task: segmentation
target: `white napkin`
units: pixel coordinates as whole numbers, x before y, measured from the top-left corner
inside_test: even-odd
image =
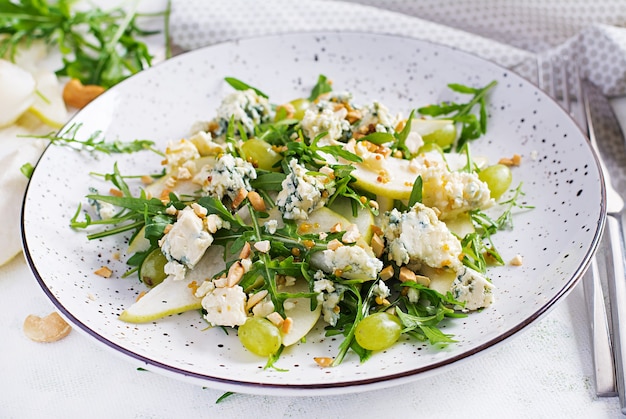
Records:
[[[172,0],[171,33],[173,42],[184,49],[193,49],[229,40],[269,34],[319,30],[346,31],[362,31],[409,36],[456,47],[513,69],[523,76],[534,79],[536,53],[579,58],[581,73],[603,89],[604,94],[612,96],[626,94],[626,10],[623,0],[597,0],[593,2],[573,2],[569,0],[529,0],[522,2],[505,2],[490,0],[466,0],[462,2],[451,0],[348,0],[352,3],[332,0],[216,0],[209,2],[201,0]]]

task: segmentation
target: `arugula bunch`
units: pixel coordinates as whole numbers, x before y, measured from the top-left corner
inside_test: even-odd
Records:
[[[0,57],[7,55],[13,57],[19,45],[28,45],[39,39],[58,48],[63,58],[63,67],[56,74],[78,79],[84,84],[96,84],[107,88],[151,65],[152,58],[145,43],[141,42],[138,37],[152,35],[158,32],[142,30],[137,24],[137,1],[132,2],[128,11],[120,8],[105,11],[99,8],[78,11],[73,9],[76,0],[60,0],[54,3],[43,0],[0,0]]]
[[[448,87],[455,92],[459,93],[472,95],[472,97],[467,103],[446,102],[423,107],[416,109],[420,114],[435,117],[444,117],[462,125],[462,129],[456,144],[456,151],[458,152],[462,150],[465,144],[482,136],[487,132],[487,123],[488,117],[487,113],[486,96],[490,89],[494,87],[498,82],[493,81],[482,88],[475,88],[468,86],[455,83],[448,84]],[[473,113],[475,106],[479,106],[478,115]]]

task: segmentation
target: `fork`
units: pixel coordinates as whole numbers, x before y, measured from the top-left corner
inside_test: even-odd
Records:
[[[555,57],[551,59],[540,57],[538,61],[538,78],[539,86],[561,105],[576,122],[582,130],[588,134],[591,144],[599,159],[602,171],[606,180],[607,195],[615,194],[623,206],[623,202],[608,180],[608,174],[598,150],[588,109],[588,105],[583,88],[578,67],[575,60],[568,62]],[[597,396],[606,397],[616,395],[616,379],[612,343],[597,257],[593,256],[590,267],[583,277],[584,289],[591,325],[595,387]],[[574,67],[568,72],[568,64]],[[616,202],[615,195],[611,203]]]

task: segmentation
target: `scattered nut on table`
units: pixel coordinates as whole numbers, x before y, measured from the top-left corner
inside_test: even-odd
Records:
[[[70,333],[71,327],[57,312],[53,312],[44,318],[34,315],[27,316],[24,322],[23,329],[27,337],[34,341],[47,343],[56,341],[62,339]]]
[[[98,96],[105,91],[104,87],[95,85],[83,85],[78,79],[71,79],[65,86],[63,92],[63,98],[66,105],[79,109],[81,109]]]

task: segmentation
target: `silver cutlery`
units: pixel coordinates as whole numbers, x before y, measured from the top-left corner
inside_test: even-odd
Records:
[[[598,256],[595,256],[583,278],[584,291],[591,325],[592,351],[596,394],[603,397],[616,395],[616,384],[615,369],[612,342],[601,277],[606,277],[608,282],[613,282],[609,278],[624,278],[609,267],[615,265],[611,260],[603,260],[605,269],[600,270],[598,264]],[[540,59],[538,63],[539,75],[539,86],[552,96],[574,118],[581,128],[588,133],[592,145],[597,152],[602,172],[606,178],[607,171],[597,148],[591,116],[587,110],[586,90],[581,82],[576,63],[557,59]],[[611,203],[618,211],[621,198],[612,191],[611,196]],[[605,180],[607,190],[612,188],[610,182]],[[604,233],[603,241],[607,240],[608,232]],[[624,260],[618,254],[616,261]],[[568,63],[570,68],[568,72]]]
[[[613,348],[616,374],[617,391],[619,396],[622,413],[626,413],[626,385],[625,381],[626,345],[626,278],[624,264],[624,227],[623,223],[624,209],[624,202],[619,192],[626,192],[626,149],[625,140],[618,121],[608,100],[595,85],[584,81],[583,88],[585,109],[589,126],[589,136],[592,143],[598,152],[607,190],[607,211],[608,215],[605,233],[610,244],[610,253],[611,257],[607,257],[607,270],[611,271],[607,277],[611,309]],[[602,159],[610,155],[612,159]]]

